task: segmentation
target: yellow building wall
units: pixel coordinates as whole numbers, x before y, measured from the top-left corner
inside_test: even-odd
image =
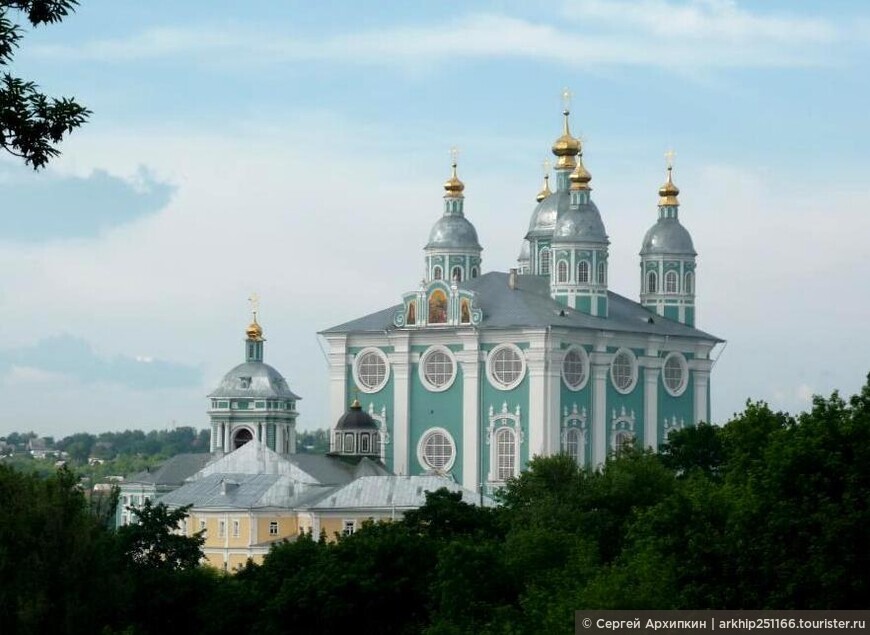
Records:
[[[295,537],[298,533],[298,519],[296,515],[278,516],[274,515],[264,516],[257,517],[257,542],[261,543],[278,541],[287,538]],[[278,521],[278,531],[277,535],[270,534],[270,523],[274,521]]]

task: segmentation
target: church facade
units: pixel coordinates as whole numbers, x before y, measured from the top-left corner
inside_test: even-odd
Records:
[[[678,193],[669,164],[666,181],[659,190],[658,217],[645,236],[640,253],[639,302],[615,293],[608,288],[609,239],[601,215],[591,197],[591,176],[583,164],[581,142],[570,134],[568,109],[564,111],[563,134],[555,141],[555,191],[546,179],[523,241],[517,268],[506,272],[485,272],[476,230],[465,214],[464,186],[455,167],[444,185],[444,207],[424,249],[424,278],[417,288],[404,293],[399,304],[321,332],[329,347],[329,387],[331,420],[338,421],[355,395],[379,428],[379,454],[386,467],[398,475],[418,475],[433,472],[450,474],[468,490],[493,489],[519,473],[533,456],[566,453],[583,465],[601,465],[609,454],[627,445],[657,448],[672,430],[710,419],[711,352],[722,340],[695,327],[696,255],[691,237],[680,221]],[[333,436],[333,451],[342,439]]]

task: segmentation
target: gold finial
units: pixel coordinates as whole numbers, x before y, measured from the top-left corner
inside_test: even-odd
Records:
[[[359,393],[359,389],[355,387],[353,390],[354,398],[350,406],[351,409],[361,409],[361,404],[358,398]]]
[[[457,161],[459,150],[455,147],[450,149],[452,171],[451,176],[444,184],[445,193],[444,198],[463,198],[464,183],[457,177]]]
[[[536,202],[541,202],[552,194],[552,192],[549,187],[549,172],[551,164],[549,160],[544,160],[543,165],[542,163],[544,176],[543,187],[536,197]]]
[[[680,191],[678,187],[674,184],[672,179],[673,161],[675,154],[674,150],[668,150],[665,154],[667,170],[667,176],[666,181],[659,189],[659,206],[678,206],[679,202],[677,197]]]
[[[263,341],[262,333],[263,335],[262,327],[258,324],[257,319],[259,308],[259,297],[256,293],[252,293],[248,300],[250,304],[253,318],[246,330],[247,339],[258,341]]]
[[[563,133],[554,143],[552,147],[552,153],[558,157],[555,167],[557,169],[572,169],[576,166],[576,162],[574,158],[580,150],[580,142],[570,134],[569,122],[571,93],[566,87],[562,93],[564,122],[563,129]]]

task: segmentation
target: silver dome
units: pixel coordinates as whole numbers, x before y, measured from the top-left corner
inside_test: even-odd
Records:
[[[566,190],[560,190],[553,193],[542,201],[535,207],[530,221],[529,228],[526,238],[539,237],[546,237],[551,235],[556,225],[557,217],[568,209],[570,202],[570,193]]]
[[[530,262],[530,244],[528,240],[524,240],[517,260],[520,262]]]
[[[640,255],[661,254],[686,255],[695,256],[696,254],[690,234],[680,223],[677,218],[660,218],[647,232],[643,240]]]
[[[586,242],[609,243],[605,228],[599,212],[594,203],[590,201],[576,208],[570,208],[559,216],[553,232],[553,244],[569,242]]]
[[[474,227],[464,216],[456,215],[445,215],[438,220],[432,228],[426,248],[460,248],[481,250],[476,231]]]
[[[235,367],[226,374],[216,389],[208,397],[213,398],[224,398],[228,399],[241,398],[279,398],[296,400],[301,399],[291,391],[286,381],[276,369],[262,362],[246,362]]]

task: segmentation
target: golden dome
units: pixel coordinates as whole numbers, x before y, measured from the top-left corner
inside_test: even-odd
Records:
[[[569,177],[571,182],[570,189],[574,191],[581,190],[590,190],[589,182],[591,181],[591,175],[582,163],[582,151],[578,156],[577,165]]]
[[[672,182],[672,171],[673,167],[670,164],[667,168],[667,180],[659,189],[659,206],[678,206],[679,202],[677,197],[680,191],[678,187]]]
[[[552,147],[553,154],[558,157],[555,167],[559,169],[575,168],[576,164],[574,157],[580,152],[581,146],[579,139],[572,136],[569,129],[569,116],[570,112],[567,108],[563,111],[564,119],[564,124],[563,133],[554,143]]]
[[[263,332],[262,327],[258,324],[256,320],[256,316],[255,315],[253,321],[246,329],[246,335],[248,340],[259,341],[263,341]]]
[[[537,194],[536,199],[537,202],[541,202],[552,194],[552,192],[549,187],[549,174],[544,174],[544,182],[541,191]]]
[[[444,198],[462,198],[465,185],[457,176],[457,164],[455,160],[452,164],[452,172],[451,176],[444,184],[445,193]]]

